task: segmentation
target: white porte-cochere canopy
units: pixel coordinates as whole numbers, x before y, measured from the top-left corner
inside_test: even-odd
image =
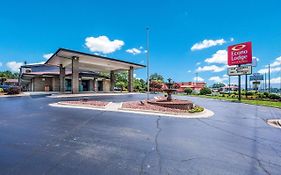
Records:
[[[103,72],[117,71],[128,70],[131,68],[136,69],[146,67],[143,65],[134,63],[106,57],[80,52],[62,48],[61,48],[57,50],[57,52],[53,54],[45,64],[52,65],[60,66],[67,68],[72,68],[72,59],[74,58],[78,58],[79,60],[79,70],[81,70]]]
[[[115,78],[114,73],[118,71],[128,71],[128,91],[131,92],[133,91],[133,70],[145,67],[144,65],[134,63],[120,60],[101,56],[92,54],[85,53],[68,49],[60,48],[49,58],[45,64],[49,65],[60,66],[60,91],[64,93],[65,72],[66,68],[70,68],[72,71],[72,93],[79,93],[79,71],[84,70],[82,71],[106,72],[110,73],[110,88],[112,92],[114,90],[114,86]]]

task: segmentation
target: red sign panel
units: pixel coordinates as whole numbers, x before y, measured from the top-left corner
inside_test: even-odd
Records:
[[[252,63],[252,43],[250,42],[244,42],[246,43],[242,43],[235,45],[229,46],[228,49],[228,64],[229,66],[234,65],[247,64]]]

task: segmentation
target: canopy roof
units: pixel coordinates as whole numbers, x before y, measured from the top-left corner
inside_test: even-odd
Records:
[[[79,69],[83,70],[87,70],[101,72],[118,71],[125,70],[129,70],[131,66],[135,69],[146,67],[143,65],[130,62],[120,60],[101,56],[92,54],[85,53],[77,51],[61,48],[60,48],[47,60],[45,64],[59,66],[60,64],[64,67],[69,68],[71,68],[72,64],[72,58],[75,57],[79,57]]]

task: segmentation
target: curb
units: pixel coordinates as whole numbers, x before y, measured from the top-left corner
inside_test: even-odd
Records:
[[[117,110],[107,109],[104,107],[93,107],[87,106],[71,105],[67,105],[56,103],[52,103],[48,106],[57,107],[71,108],[86,109],[97,110],[115,112],[132,113],[146,115],[161,116],[165,117],[182,118],[189,119],[204,118],[208,118],[214,115],[214,112],[210,111],[211,110],[206,109],[202,112],[198,113],[185,115],[181,114],[171,114],[158,112],[144,111],[137,110],[133,109],[128,110],[128,108],[118,109]]]

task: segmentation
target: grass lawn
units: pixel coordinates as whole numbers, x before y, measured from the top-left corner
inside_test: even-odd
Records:
[[[241,102],[247,104],[257,105],[264,106],[272,107],[281,108],[281,102],[268,101],[262,100],[256,100],[242,99]],[[197,95],[192,95],[192,96],[205,98],[209,98],[223,100],[235,102],[239,102],[237,98],[232,98],[216,96]]]

